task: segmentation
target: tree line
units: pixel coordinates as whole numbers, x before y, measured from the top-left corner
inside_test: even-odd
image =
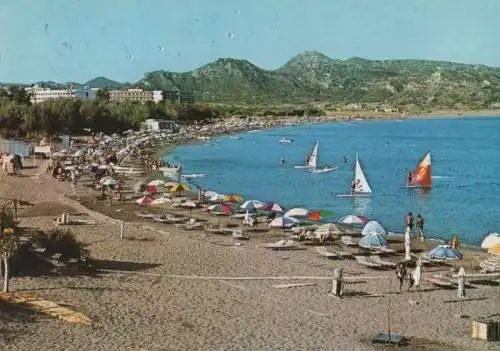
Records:
[[[30,97],[22,87],[12,86],[6,89],[0,89],[0,134],[7,138],[20,138],[40,136],[51,136],[59,134],[82,134],[86,129],[95,132],[113,133],[131,129],[138,129],[146,119],[172,119],[182,123],[212,120],[220,116],[220,110],[204,104],[184,104],[154,103],[114,102],[109,100],[109,95],[104,91],[98,94],[95,100],[89,100],[81,98],[66,98],[52,99],[31,105]]]

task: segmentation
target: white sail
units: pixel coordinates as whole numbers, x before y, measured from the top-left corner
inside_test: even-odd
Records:
[[[369,184],[361,167],[360,163],[358,159],[358,155],[356,153],[356,163],[354,177],[355,187],[354,191],[357,193],[372,193],[372,190]]]
[[[319,141],[317,141],[315,145],[311,154],[310,155],[309,160],[307,166],[310,168],[316,168],[317,166],[317,162],[319,147]]]

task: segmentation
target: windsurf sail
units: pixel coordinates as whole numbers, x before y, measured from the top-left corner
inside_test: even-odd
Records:
[[[372,190],[367,180],[360,163],[358,158],[358,154],[356,154],[356,162],[354,174],[354,178],[355,186],[354,191],[355,193],[370,194],[372,193]]]
[[[307,165],[310,168],[316,168],[317,166],[317,161],[319,149],[319,141],[316,141],[316,143],[309,157]]]
[[[427,152],[423,157],[419,163],[415,170],[412,174],[412,179],[409,185],[418,186],[424,188],[432,188],[431,163],[431,159],[430,152]]]

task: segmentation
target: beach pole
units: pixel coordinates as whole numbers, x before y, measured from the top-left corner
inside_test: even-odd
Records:
[[[462,318],[462,303],[465,296],[465,271],[463,267],[461,267],[458,274],[458,283],[457,298],[459,301],[459,311],[457,315],[458,318]]]
[[[120,239],[123,240],[124,238],[124,222],[122,219],[120,222]]]
[[[343,283],[342,279],[343,275],[343,268],[335,268],[334,271],[334,275],[332,281],[332,287],[331,294],[333,294],[333,296],[336,296],[341,298],[343,295]]]

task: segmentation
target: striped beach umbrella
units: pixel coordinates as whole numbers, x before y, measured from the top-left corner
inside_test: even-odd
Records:
[[[239,195],[233,194],[227,194],[229,195],[224,195],[223,201],[225,202],[238,203],[243,201],[243,197]]]
[[[274,212],[284,212],[283,208],[278,204],[274,202],[266,202],[260,209],[265,211]]]
[[[368,223],[369,219],[365,217],[360,215],[347,215],[339,219],[339,222],[345,224],[364,224]]]
[[[207,210],[215,214],[227,214],[231,213],[231,208],[229,205],[222,203],[218,204],[215,204],[208,207]]]
[[[498,256],[500,256],[500,244],[497,244],[492,246],[488,249],[488,253]]]
[[[242,209],[249,210],[258,209],[264,206],[264,203],[260,202],[262,201],[254,200],[248,200],[241,204],[240,207]]]
[[[307,219],[312,220],[322,220],[326,218],[330,217],[334,215],[334,213],[333,211],[325,210],[318,210],[316,211],[308,212]]]
[[[187,184],[183,184],[180,183],[171,187],[170,192],[176,193],[175,192],[189,191],[190,189],[190,188]]]

